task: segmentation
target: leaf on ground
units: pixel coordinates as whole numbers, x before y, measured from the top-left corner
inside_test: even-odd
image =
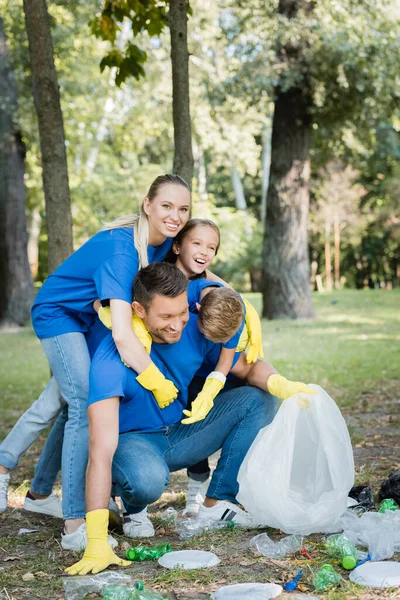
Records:
[[[3,562],[13,561],[20,560],[22,559],[18,556],[8,556],[3,559]]]
[[[28,572],[22,576],[22,580],[25,581],[31,581],[35,579],[34,573]]]

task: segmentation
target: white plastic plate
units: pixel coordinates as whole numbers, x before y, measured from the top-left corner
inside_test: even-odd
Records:
[[[396,587],[400,586],[400,563],[392,561],[382,561],[380,562],[368,562],[354,569],[350,574],[349,579],[353,582],[367,587],[376,588],[383,588]]]
[[[169,569],[177,568],[188,569],[197,569],[211,567],[220,563],[220,560],[214,553],[206,551],[190,550],[185,550],[181,551],[177,551],[168,553],[162,556],[158,561],[160,565]]]
[[[272,583],[243,583],[241,584],[231,585],[222,587],[211,595],[212,600],[267,600],[277,598],[282,593],[283,589],[280,585]]]

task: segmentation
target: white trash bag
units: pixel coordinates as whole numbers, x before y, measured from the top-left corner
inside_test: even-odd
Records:
[[[309,534],[328,531],[346,510],[348,493],[354,483],[354,463],[350,437],[344,420],[337,405],[321,387],[311,384],[317,395],[297,394],[283,402],[272,423],[260,431],[249,450],[241,466],[238,476],[239,487],[238,500],[259,524],[280,529],[287,533]],[[301,410],[297,401],[309,399],[309,406]]]

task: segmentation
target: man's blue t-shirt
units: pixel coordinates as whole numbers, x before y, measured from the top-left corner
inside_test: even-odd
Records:
[[[38,293],[32,309],[32,322],[37,336],[41,339],[72,332],[86,332],[98,316],[92,306],[95,299],[105,300],[117,299],[132,303],[132,290],[134,278],[139,268],[138,254],[134,246],[133,229],[128,227],[98,232],[67,259],[49,276]],[[172,244],[172,239],[167,238],[164,243],[156,247],[148,246],[148,256],[149,262],[161,261]]]
[[[193,280],[189,280],[188,289],[188,296],[189,312],[197,313],[196,303],[201,303],[201,294],[202,290],[208,287],[225,287],[221,283],[208,280],[204,278],[200,278]],[[243,318],[241,325],[237,331],[227,342],[223,344],[223,347],[229,349],[236,349],[238,345],[245,323],[245,318]],[[246,314],[246,309],[243,303],[244,311],[244,317]]]
[[[188,323],[182,333],[181,339],[176,344],[161,344],[153,342],[150,357],[166,378],[172,380],[180,392],[175,401],[164,409],[160,409],[151,391],[144,388],[136,381],[137,373],[123,364],[117,350],[110,331],[100,345],[93,359],[91,366],[88,404],[113,397],[120,397],[119,420],[119,433],[130,431],[153,431],[178,422],[182,416],[182,411],[186,408],[188,397],[188,386],[205,359],[207,363],[215,365],[218,361],[221,345],[212,343],[203,336],[198,328],[196,315],[190,314]],[[234,365],[240,354],[237,353],[233,362]]]

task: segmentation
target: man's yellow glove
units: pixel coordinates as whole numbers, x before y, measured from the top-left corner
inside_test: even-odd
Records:
[[[191,424],[204,419],[213,407],[215,398],[220,391],[224,386],[226,378],[223,374],[217,371],[213,371],[207,378],[202,390],[193,402],[190,410],[184,410],[183,412],[188,418],[182,420],[182,424]]]
[[[263,358],[264,354],[263,355],[262,334],[261,323],[257,312],[253,306],[242,296],[242,299],[246,308],[245,322],[248,335],[249,347],[246,356],[247,363],[252,363],[257,361],[258,357]]]
[[[283,400],[285,400],[298,393],[303,393],[311,395],[315,395],[316,391],[305,384],[301,382],[293,382],[278,374],[274,374],[268,377],[268,389],[271,394]],[[307,398],[298,398],[298,404],[300,408],[305,408],[309,406],[309,402]]]
[[[144,347],[147,353],[150,354],[152,344],[152,340],[151,336],[147,330],[142,319],[133,310],[132,319],[132,328],[137,337]],[[112,329],[111,311],[109,307],[101,307],[98,312],[99,318],[102,322],[107,328]]]
[[[140,385],[152,392],[160,408],[164,408],[173,402],[176,398],[179,392],[173,382],[165,378],[165,377],[152,361],[150,364],[136,379]]]
[[[99,509],[88,512],[86,516],[86,526],[88,542],[82,559],[70,567],[66,568],[64,571],[71,575],[85,575],[90,572],[96,574],[105,569],[110,565],[115,564],[119,566],[129,566],[131,563],[118,557],[113,551],[108,541],[108,523],[109,513],[107,509]]]

